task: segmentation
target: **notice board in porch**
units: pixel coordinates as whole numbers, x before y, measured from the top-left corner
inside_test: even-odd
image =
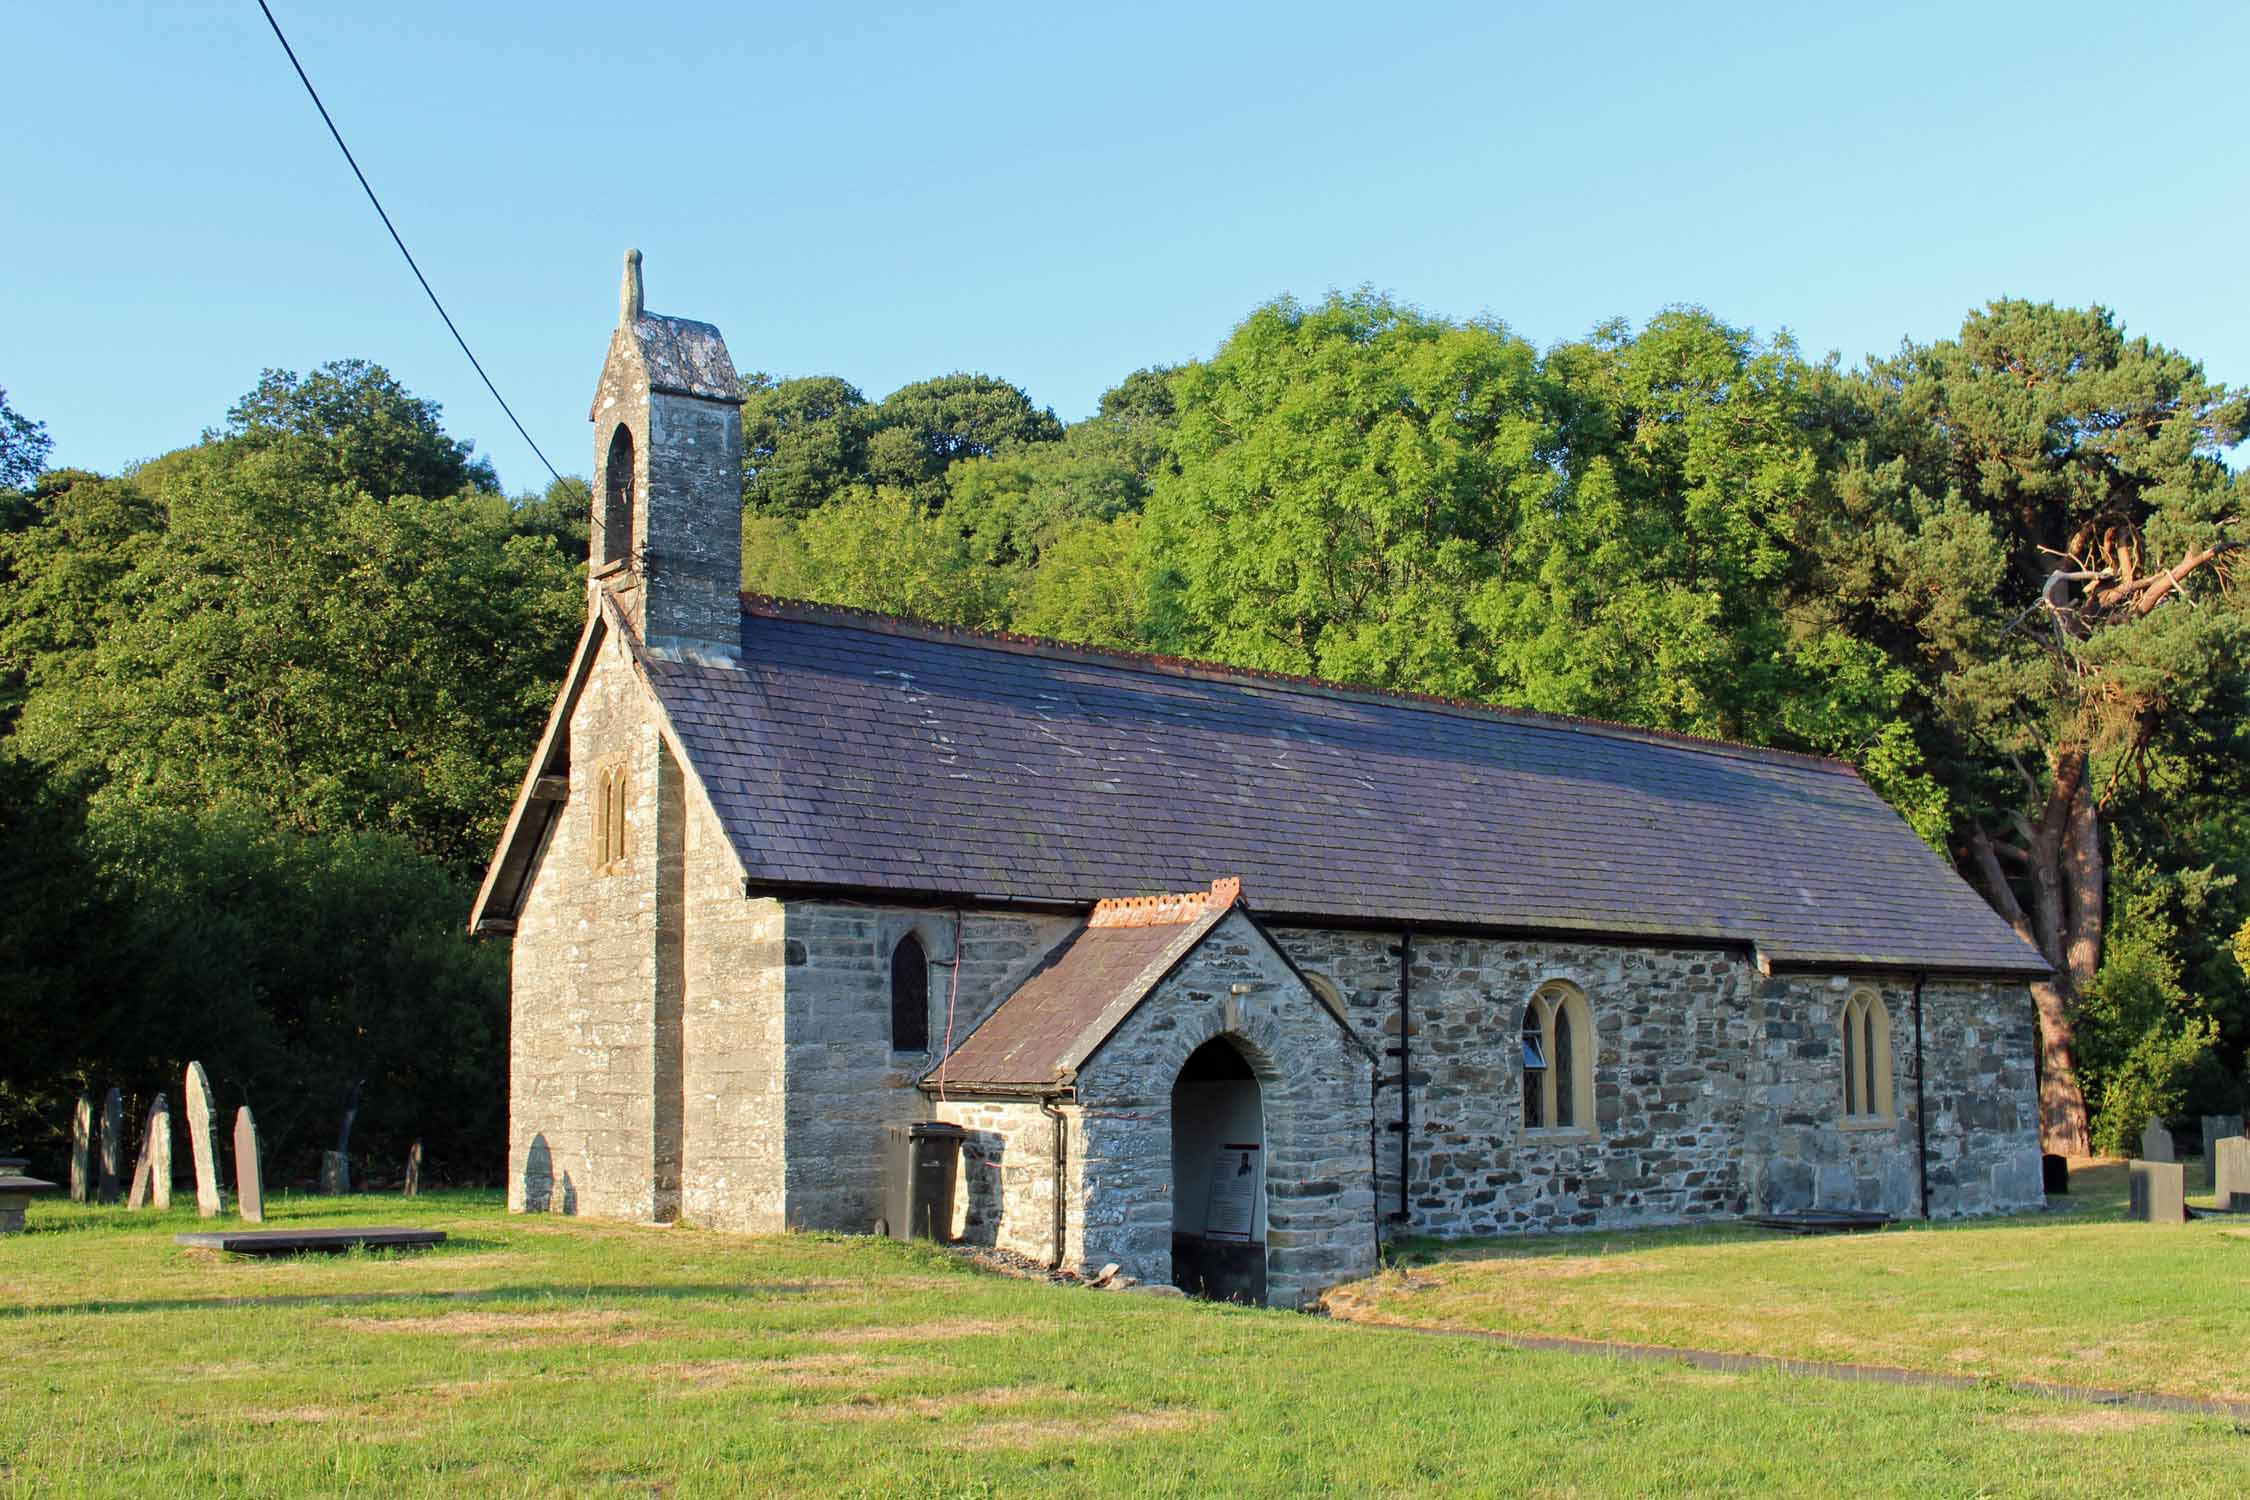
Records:
[[[1234,1143],[1220,1146],[1213,1161],[1204,1232],[1205,1238],[1246,1242],[1253,1240],[1262,1186],[1262,1150],[1258,1144]]]

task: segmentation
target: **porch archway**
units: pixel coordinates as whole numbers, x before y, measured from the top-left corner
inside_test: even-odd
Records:
[[[1174,1082],[1171,1095],[1174,1283],[1189,1295],[1261,1305],[1266,1301],[1267,1161],[1264,1101],[1259,1081],[1247,1057],[1231,1037],[1222,1034],[1202,1044],[1184,1061]]]

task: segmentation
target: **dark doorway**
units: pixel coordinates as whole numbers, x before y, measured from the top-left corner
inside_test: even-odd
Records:
[[[1173,1259],[1175,1284],[1192,1296],[1262,1305],[1266,1298],[1266,1150],[1260,1086],[1249,1064],[1232,1042],[1220,1037],[1200,1047],[1183,1066],[1172,1090],[1172,1140],[1174,1205]]]

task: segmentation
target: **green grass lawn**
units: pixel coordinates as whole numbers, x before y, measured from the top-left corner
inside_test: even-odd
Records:
[[[1839,1494],[1913,1495],[2238,1494],[2250,1469],[2250,1429],[2224,1420],[2088,1407],[1980,1391],[1920,1391],[1549,1354],[1295,1315],[1019,1282],[976,1272],[945,1253],[861,1238],[760,1238],[508,1216],[489,1195],[441,1194],[419,1200],[281,1198],[273,1224],[394,1222],[444,1227],[455,1242],[437,1253],[255,1262],[180,1250],[170,1236],[196,1219],[35,1203],[31,1232],[0,1244],[0,1492],[9,1495],[1066,1495],[1287,1496]],[[2221,1310],[2239,1296],[2250,1245],[2193,1232],[2157,1257],[2199,1279],[2163,1305]],[[1958,1233],[1882,1237],[1901,1268],[1928,1254],[1937,1274],[1899,1273],[1889,1307],[1945,1294]],[[1997,1235],[2055,1235],[2055,1276],[2110,1277],[2097,1261],[2128,1242],[2057,1225]],[[1765,1241],[1769,1273],[1840,1253],[1836,1242]],[[1565,1284],[1630,1296],[1637,1279],[1594,1276]],[[2202,1359],[2201,1334],[2183,1337],[2183,1358]]]
[[[1339,1315],[1370,1321],[1631,1342],[1895,1366],[1949,1373],[2250,1401],[2250,1219],[2163,1229],[2124,1221],[2125,1168],[2111,1163],[2074,1172],[2069,1212],[1829,1237],[1797,1238],[1733,1227],[1402,1246],[1396,1268],[1335,1297]],[[2190,1184],[2200,1184],[2200,1165],[2189,1165]]]

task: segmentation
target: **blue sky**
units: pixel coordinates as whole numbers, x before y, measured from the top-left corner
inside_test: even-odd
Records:
[[[872,395],[956,368],[1004,375],[1071,420],[1130,369],[1209,353],[1257,302],[1368,283],[1450,316],[1495,315],[1541,345],[1683,301],[1849,360],[1955,330],[1965,310],[1999,294],[2100,303],[2231,383],[2250,383],[2250,214],[2237,177],[2250,7],[2073,5],[1255,7],[1149,2],[1118,8],[545,3],[519,6],[270,1],[417,258],[531,433],[566,473],[591,467],[586,408],[613,317],[621,250],[644,249],[650,307],[718,322],[741,369],[844,374]],[[411,282],[251,1],[17,7],[9,18],[9,190],[0,197],[0,388],[55,436],[56,461],[107,470],[192,440],[267,368],[359,355],[384,363],[494,459],[511,490],[545,479]]]

